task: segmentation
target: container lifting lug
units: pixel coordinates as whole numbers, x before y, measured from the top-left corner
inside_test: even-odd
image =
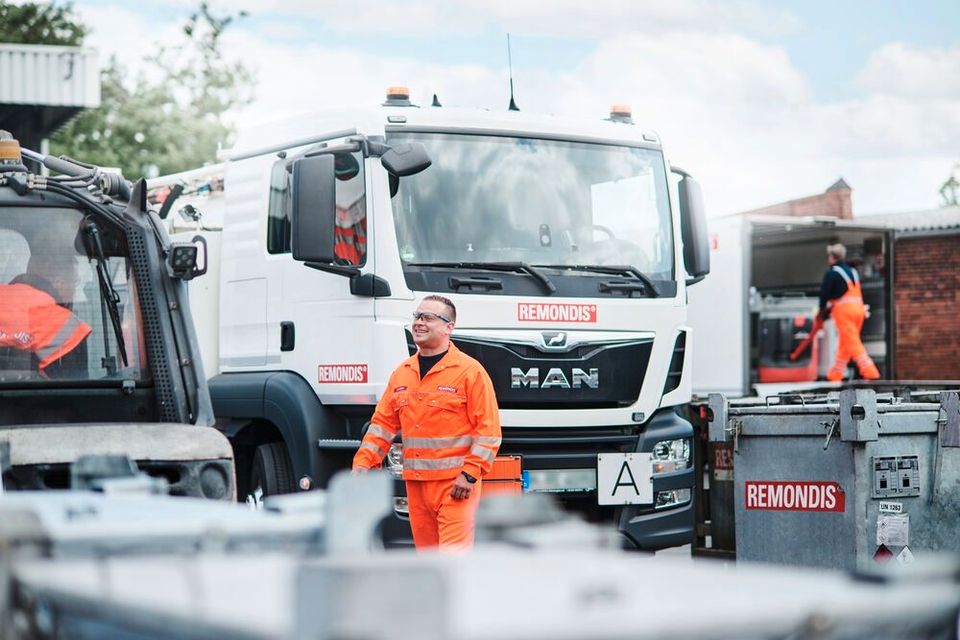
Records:
[[[824,444],[823,449],[825,452],[828,448],[831,438],[836,435],[839,424],[839,418],[835,418],[831,421],[822,421],[821,423],[827,430],[826,438]]]
[[[727,433],[732,434],[733,440],[733,450],[736,455],[738,452],[738,444],[739,436],[742,430],[742,420],[735,420],[731,422],[731,426],[724,429]]]

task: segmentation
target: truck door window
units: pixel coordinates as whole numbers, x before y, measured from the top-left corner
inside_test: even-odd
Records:
[[[291,179],[284,160],[279,160],[272,165],[268,209],[267,242],[268,252],[272,254],[291,253],[291,242],[292,225],[290,215],[290,189]]]
[[[352,157],[354,161],[335,162],[336,180],[336,226],[334,232],[335,243],[334,248],[338,264],[357,266],[365,264],[367,252],[367,227],[364,166],[362,153],[342,154]],[[271,174],[267,232],[267,243],[269,254],[290,253],[292,244],[291,205],[291,176],[285,160],[281,159],[274,164]]]

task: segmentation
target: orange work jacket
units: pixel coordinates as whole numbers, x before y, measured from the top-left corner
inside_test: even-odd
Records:
[[[349,226],[341,226],[339,221],[334,230],[334,253],[335,257],[342,259],[353,265],[359,265],[363,264],[366,252],[366,237],[365,218],[360,218],[356,223]],[[350,213],[352,208],[345,210],[338,209],[338,217],[341,212],[345,214]]]
[[[403,450],[403,479],[408,480],[444,480],[456,477],[462,470],[478,479],[490,470],[501,442],[501,430],[498,407],[490,378],[480,363],[451,344],[448,353],[420,380],[419,362],[416,354],[403,362],[392,374],[353,462],[355,467],[371,468],[380,464],[398,433],[402,434]]]
[[[72,351],[91,331],[91,327],[83,322],[69,310],[57,304],[52,296],[27,284],[0,284],[0,346],[33,352],[38,356],[40,371]]]

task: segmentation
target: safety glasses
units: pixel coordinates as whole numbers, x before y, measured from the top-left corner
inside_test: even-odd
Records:
[[[412,315],[413,320],[423,320],[429,322],[437,319],[441,320],[447,324],[453,321],[442,315],[437,314],[428,312],[423,312],[415,311]]]

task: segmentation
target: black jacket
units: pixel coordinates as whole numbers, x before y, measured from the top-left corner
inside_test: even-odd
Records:
[[[846,293],[848,288],[847,281],[831,266],[827,270],[823,278],[820,289],[819,301],[820,309],[820,316],[825,319],[829,314],[827,307],[828,301],[838,299]],[[854,268],[845,262],[842,262],[835,265],[843,269],[851,281],[856,281],[859,279]]]

